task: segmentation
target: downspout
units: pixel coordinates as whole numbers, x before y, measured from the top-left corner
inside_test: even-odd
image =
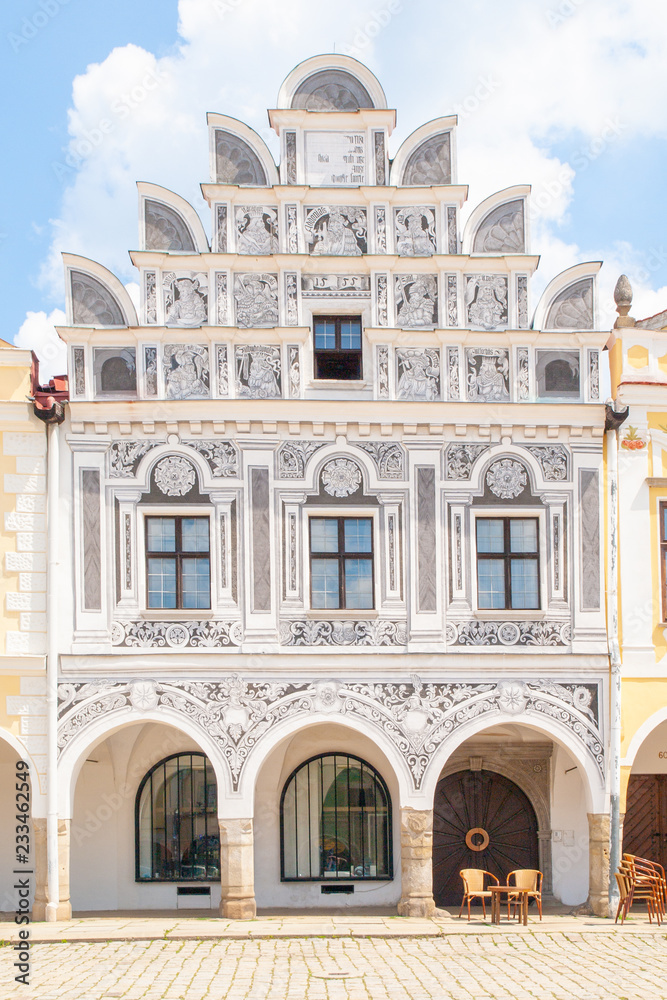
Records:
[[[33,403],[35,415],[47,424],[47,579],[46,623],[47,629],[46,696],[47,718],[47,758],[46,781],[47,814],[46,835],[47,874],[45,921],[54,922],[58,920],[59,902],[58,787],[57,750],[58,612],[59,566],[58,562],[59,532],[59,425],[64,420],[64,406],[49,396],[45,403],[52,405],[48,408],[38,402]]]
[[[621,777],[620,759],[621,737],[621,662],[619,639],[618,606],[618,578],[619,558],[618,535],[618,429],[628,415],[628,409],[617,411],[613,402],[607,404],[605,425],[608,502],[607,606],[607,628],[610,669],[610,721],[609,754],[610,832],[609,874],[609,902],[611,915],[615,912],[618,895],[615,874],[618,870],[621,853],[620,830],[620,799]]]
[[[46,921],[53,922],[58,920],[59,898],[58,802],[57,747],[58,615],[58,545],[59,541],[58,520],[59,494],[59,424],[55,422],[47,426],[47,457],[48,461],[47,484],[47,717],[47,887]]]

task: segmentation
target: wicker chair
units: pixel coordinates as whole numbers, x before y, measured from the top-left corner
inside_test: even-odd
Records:
[[[541,871],[530,869],[521,869],[510,872],[507,877],[506,882],[507,886],[514,885],[518,889],[527,890],[529,899],[533,897],[536,901],[540,920],[542,919],[542,889],[543,875]],[[509,914],[510,902],[512,902],[516,912],[516,906],[518,899],[518,894],[508,893],[508,918]]]
[[[491,892],[485,888],[485,876],[492,880],[498,885],[499,881],[497,877],[488,871],[480,869],[462,869],[459,874],[463,882],[464,891],[461,905],[459,913],[459,919],[467,901],[468,921],[470,920],[470,904],[473,899],[480,898],[482,902],[483,912],[484,919],[486,916],[486,910],[485,905],[486,899],[491,899]]]

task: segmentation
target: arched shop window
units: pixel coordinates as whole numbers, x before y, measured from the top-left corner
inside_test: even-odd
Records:
[[[204,754],[195,752],[177,754],[166,758],[154,766],[141,781],[136,800],[136,881],[217,881],[220,877],[220,848],[217,812],[217,785],[212,765]]]
[[[357,879],[392,879],[391,824],[391,805],[387,786],[378,772],[369,764],[356,757],[342,754],[326,754],[309,759],[295,770],[286,782],[281,801],[281,877],[283,881],[300,880]]]

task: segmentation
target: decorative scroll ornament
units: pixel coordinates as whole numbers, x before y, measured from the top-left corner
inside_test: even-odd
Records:
[[[325,491],[332,496],[343,498],[357,491],[361,483],[361,473],[357,465],[348,459],[340,458],[328,462],[324,467],[321,477]]]
[[[445,463],[445,480],[470,480],[472,467],[479,456],[488,449],[488,445],[480,444],[467,444],[451,443],[446,448],[444,457]]]
[[[562,445],[534,445],[527,447],[527,451],[539,462],[545,480],[551,482],[560,482],[569,480],[570,476],[569,469],[569,451]]]
[[[569,622],[559,621],[488,621],[468,619],[460,622],[448,621],[446,628],[446,640],[448,645],[472,646],[569,646],[571,642],[571,628]]]
[[[227,477],[236,477],[239,472],[238,450],[235,444],[228,440],[218,440],[214,439],[208,440],[200,439],[184,440],[182,444],[198,452],[206,461],[211,471],[212,476],[216,478]]]
[[[371,456],[378,470],[379,479],[403,480],[405,476],[405,457],[403,449],[397,442],[356,442],[356,446]]]
[[[154,480],[161,492],[168,496],[182,496],[190,492],[196,481],[196,474],[194,468],[186,459],[176,456],[170,456],[163,459],[156,465],[154,473]]]
[[[486,481],[493,494],[502,499],[513,499],[522,493],[527,483],[526,472],[520,463],[511,459],[502,459],[493,464],[487,472]]]
[[[304,477],[306,464],[311,456],[320,448],[324,446],[324,442],[302,441],[297,440],[283,443],[280,447],[278,454],[278,479],[300,479]]]
[[[423,684],[419,677],[385,683],[347,682],[331,680],[293,684],[247,680],[236,674],[214,681],[126,681],[85,683],[66,681],[59,685],[59,751],[106,715],[110,729],[116,724],[114,719],[131,709],[158,712],[166,709],[165,720],[172,721],[174,712],[188,719],[191,727],[216,746],[229,769],[232,789],[239,790],[248,761],[269,730],[290,720],[298,728],[316,713],[345,715],[362,725],[371,738],[389,741],[408,766],[415,791],[421,788],[436,751],[462,727],[482,717],[490,727],[501,713],[524,717],[539,725],[540,716],[550,718],[552,725],[573,736],[597,767],[601,777],[604,773],[604,751],[598,718],[598,684],[559,683],[548,679],[478,683],[456,682]]]
[[[238,646],[242,640],[242,631],[240,623],[225,621],[190,621],[186,622],[152,621],[141,620],[137,621],[113,621],[111,628],[111,642],[113,646],[144,649],[181,648],[185,647],[219,649],[223,647]]]
[[[135,476],[140,461],[149,451],[165,442],[160,440],[122,440],[112,442],[109,449],[109,477],[114,478],[131,478]]]
[[[347,646],[380,646],[405,645],[407,641],[407,623],[403,621],[375,620],[355,620],[350,621],[310,620],[282,621],[281,626],[281,645],[290,646],[319,646],[324,645]]]

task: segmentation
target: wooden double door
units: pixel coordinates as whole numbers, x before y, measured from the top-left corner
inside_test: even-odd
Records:
[[[433,889],[436,906],[460,906],[462,895],[462,881],[458,873],[464,868],[482,868],[496,875],[502,885],[510,871],[521,868],[539,869],[538,827],[535,812],[527,796],[514,782],[496,772],[463,770],[447,776],[438,783],[434,801],[433,862]]]
[[[667,868],[667,774],[632,774],[629,781],[626,810],[623,831],[623,852],[629,853],[655,861]]]

